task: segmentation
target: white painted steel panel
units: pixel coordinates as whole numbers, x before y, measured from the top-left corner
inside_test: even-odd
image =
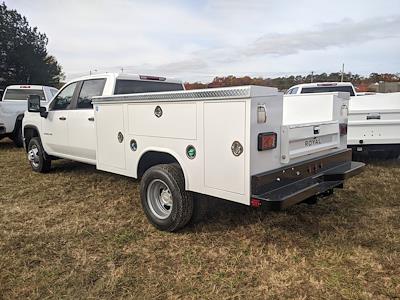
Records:
[[[123,105],[103,105],[101,106],[96,106],[95,117],[96,122],[97,144],[97,164],[104,165],[120,169],[125,169],[125,151],[124,147],[125,141],[125,137],[123,111]],[[118,133],[121,132],[124,136],[124,140],[121,144],[118,140]]]
[[[281,159],[282,163],[289,163],[292,159],[312,154],[326,150],[331,149],[339,148],[341,145],[338,121],[330,121],[332,122],[310,124],[282,126],[281,133]],[[314,129],[318,129],[318,133],[315,133]]]
[[[326,121],[333,120],[333,104],[334,99],[332,94],[312,94],[306,95],[303,94],[299,95],[284,95],[283,102],[283,125],[295,124],[308,123],[321,122]]]
[[[196,139],[196,103],[150,103],[146,104],[128,104],[128,124],[130,134],[145,136],[149,136],[165,138],[192,139]],[[158,105],[162,110],[161,118],[155,115],[155,109]]]
[[[240,194],[244,194],[245,190],[245,157],[246,153],[243,153],[239,156],[234,156],[231,149],[232,144],[235,140],[242,144],[244,149],[246,149],[245,140],[246,112],[245,100],[241,102],[206,102],[204,105],[204,138],[205,172],[205,186],[234,193]]]

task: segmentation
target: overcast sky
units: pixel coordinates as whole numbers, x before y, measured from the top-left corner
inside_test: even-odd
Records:
[[[311,71],[318,72],[338,72],[343,62],[347,71],[366,75],[372,72],[400,72],[400,0],[361,1],[285,0],[274,1],[242,0],[182,1],[84,0],[5,0],[7,6],[25,15],[32,26],[37,26],[41,32],[46,33],[49,39],[48,50],[61,64],[68,79],[86,74],[91,70],[115,72],[124,67],[124,72],[172,76],[188,81],[208,81],[217,76],[231,75],[241,76],[245,75],[269,77],[293,74],[307,74]]]

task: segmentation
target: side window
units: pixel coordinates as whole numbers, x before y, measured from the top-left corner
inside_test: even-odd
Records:
[[[77,109],[89,109],[93,108],[92,102],[92,98],[96,96],[101,96],[103,93],[104,86],[106,81],[105,79],[93,79],[91,80],[87,80],[83,82],[77,101]]]
[[[77,83],[78,82],[75,82],[65,87],[56,97],[53,102],[52,109],[53,110],[63,110],[67,109],[72,99]]]

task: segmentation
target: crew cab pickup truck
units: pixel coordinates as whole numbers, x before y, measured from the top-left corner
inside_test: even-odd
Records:
[[[400,93],[377,94],[371,93],[356,93],[354,86],[349,82],[326,82],[322,83],[316,83],[302,84],[291,87],[287,92],[287,98],[296,95],[302,95],[302,99],[308,95],[314,93],[347,92],[350,94],[348,129],[348,144],[353,150],[357,157],[362,159],[370,154],[370,153],[382,158],[391,159],[397,158],[400,154]]]
[[[220,198],[256,207],[262,206],[279,209],[331,193],[333,189],[343,187],[344,180],[360,172],[365,164],[351,161],[351,150],[347,149],[345,132],[339,130],[347,121],[347,110],[342,109],[348,102],[348,94],[338,93],[322,99],[318,113],[329,114],[332,119],[322,122],[283,124],[283,95],[274,88],[251,86],[198,90],[145,93],[94,97],[92,104],[85,102],[85,116],[74,116],[57,103],[68,94],[71,98],[72,108],[78,105],[83,87],[67,92],[68,84],[47,107],[41,107],[38,100],[31,97],[24,121],[26,150],[33,171],[42,172],[49,171],[52,158],[58,157],[68,158],[96,165],[97,169],[134,178],[141,178],[140,191],[142,206],[149,221],[160,230],[175,231],[183,227],[197,215],[202,208],[203,194],[212,199]],[[71,121],[63,128],[66,120]]]
[[[29,142],[32,137],[40,137],[41,141],[44,146],[47,153],[52,156],[66,158],[86,163],[92,164],[96,164],[96,136],[94,112],[92,102],[92,98],[96,96],[106,96],[133,93],[184,90],[184,86],[181,81],[159,77],[127,74],[123,73],[109,73],[105,74],[99,74],[77,78],[67,83],[55,96],[53,100],[45,106],[45,110],[46,119],[35,113],[26,112],[23,122],[24,136],[26,146],[29,146]]]
[[[22,147],[23,143],[22,134],[22,120],[24,113],[27,108],[27,100],[29,95],[39,95],[42,105],[46,105],[47,102],[52,99],[58,90],[52,87],[35,85],[12,85],[7,87],[0,102],[0,139],[7,137],[12,139],[17,147]]]

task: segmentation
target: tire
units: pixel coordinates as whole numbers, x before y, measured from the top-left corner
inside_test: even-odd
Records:
[[[23,143],[22,128],[21,124],[17,124],[17,125],[14,132],[12,139],[14,143],[15,146],[19,148],[23,147]]]
[[[38,137],[33,137],[30,141],[28,147],[28,159],[33,171],[41,173],[46,173],[50,171],[51,165],[51,159],[48,158],[47,155],[44,150],[40,140]]]
[[[184,174],[178,164],[163,164],[154,166],[148,169],[143,176],[140,185],[140,193],[142,206],[148,220],[158,229],[164,231],[173,232],[182,228],[188,223],[192,216],[193,212],[193,194],[185,190]]]

